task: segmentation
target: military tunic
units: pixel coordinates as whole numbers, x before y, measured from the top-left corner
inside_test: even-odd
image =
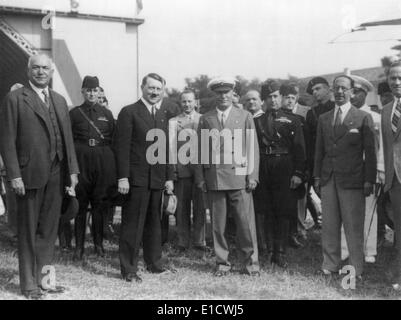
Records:
[[[260,154],[260,166],[259,177],[260,183],[255,192],[255,204],[257,211],[265,214],[265,231],[268,250],[273,253],[272,262],[277,254],[285,254],[286,243],[288,236],[290,219],[296,214],[297,198],[295,190],[290,189],[290,184],[292,176],[297,176],[303,179],[305,171],[305,144],[303,132],[299,118],[290,111],[292,110],[280,109],[270,111],[255,119],[255,125],[258,138]]]
[[[116,175],[115,160],[113,152],[111,148],[111,141],[114,133],[115,123],[111,111],[97,104],[92,106],[86,103],[76,107],[70,111],[71,122],[73,135],[80,172],[79,181],[77,188],[77,198],[79,202],[79,212],[75,222],[76,247],[83,252],[86,226],[86,214],[89,203],[91,205],[92,219],[92,230],[95,246],[95,250],[102,251],[103,231],[103,211],[106,210],[107,197],[106,192],[109,187],[116,183]],[[94,127],[88,120],[92,120]]]

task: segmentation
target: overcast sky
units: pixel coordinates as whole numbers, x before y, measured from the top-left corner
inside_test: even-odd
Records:
[[[233,76],[241,75],[248,79],[257,78],[264,80],[269,77],[278,77],[285,78],[289,74],[300,77],[341,71],[346,67],[356,69],[379,66],[381,56],[395,54],[390,48],[398,43],[395,39],[401,38],[401,27],[377,27],[340,36],[348,31],[350,27],[368,21],[401,18],[401,1],[397,0],[229,0],[143,0],[143,9],[139,16],[146,20],[140,27],[140,76],[150,72],[158,72],[166,78],[169,87],[183,89],[185,77],[193,77],[200,74]],[[335,45],[328,43],[337,37]]]

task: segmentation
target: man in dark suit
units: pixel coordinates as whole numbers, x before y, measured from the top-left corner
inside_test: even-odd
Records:
[[[322,243],[323,255],[322,274],[328,276],[339,271],[341,262],[341,223],[343,223],[350,254],[348,263],[355,268],[355,278],[360,280],[363,271],[364,255],[364,232],[365,198],[372,193],[373,185],[376,181],[376,158],[374,129],[371,115],[351,105],[350,101],[354,84],[353,79],[345,75],[336,77],[333,83],[333,88],[336,105],[335,109],[320,116],[318,124],[316,144],[315,163],[314,168],[315,188],[319,193],[321,186],[322,209],[323,214],[322,233]]]
[[[385,184],[384,191],[389,193],[392,210],[393,210],[394,222],[396,257],[392,266],[393,277],[392,282],[395,289],[400,290],[401,280],[401,133],[401,68],[401,62],[394,62],[391,66],[388,72],[387,79],[390,88],[394,97],[394,101],[391,101],[384,106],[382,112],[382,126],[384,163],[385,175]]]
[[[259,161],[259,153],[254,123],[251,114],[247,111],[234,107],[232,103],[235,80],[230,78],[215,78],[207,86],[216,93],[216,108],[208,112],[200,118],[198,129],[198,138],[200,142],[200,159],[196,171],[195,182],[203,192],[208,192],[211,208],[214,249],[218,266],[214,276],[225,276],[231,271],[231,265],[228,260],[229,249],[225,233],[228,211],[229,209],[235,220],[237,241],[242,267],[242,272],[251,276],[259,276],[259,267],[256,228],[252,192],[256,187],[258,179]],[[205,133],[214,136],[213,140],[217,145],[202,137]],[[253,143],[249,137],[253,136]]]
[[[134,104],[124,107],[119,114],[116,127],[115,140],[115,149],[117,161],[118,191],[122,194],[129,194],[128,199],[122,207],[122,220],[120,238],[120,261],[122,277],[129,282],[141,282],[142,280],[137,273],[137,269],[139,248],[142,241],[144,258],[148,270],[152,273],[161,273],[165,271],[161,264],[162,249],[161,214],[162,191],[172,192],[174,188],[175,170],[173,165],[167,164],[168,148],[168,120],[178,114],[177,106],[163,99],[165,80],[159,75],[152,73],[144,77],[141,86],[143,95],[141,99]],[[157,131],[164,135],[164,139],[160,137],[157,141],[158,146],[157,155],[150,151],[155,142],[153,134]],[[160,161],[154,161],[157,156]]]
[[[52,90],[48,86],[54,71],[50,58],[43,53],[29,58],[28,69],[29,86],[19,89],[8,94],[1,107],[0,128],[0,149],[5,165],[8,179],[17,196],[18,218],[18,249],[20,284],[22,292],[27,298],[38,299],[45,293],[58,293],[64,291],[64,287],[55,287],[54,283],[50,286],[46,283],[48,268],[51,264],[58,227],[63,195],[65,191],[64,186],[70,185],[72,193],[77,183],[78,167],[72,137],[70,121],[67,105],[64,98]]]

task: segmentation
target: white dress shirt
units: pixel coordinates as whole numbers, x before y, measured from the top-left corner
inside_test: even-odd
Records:
[[[34,85],[30,80],[29,83],[31,87],[37,94],[42,101],[43,102],[46,104],[43,92],[44,90],[49,98],[49,93],[48,86],[45,87],[47,88],[39,88]]]
[[[348,102],[341,106],[335,105],[335,109],[333,121],[333,125],[334,125],[338,110],[341,108],[341,122],[342,124],[351,107],[351,103],[349,102]]]
[[[226,109],[227,110],[221,111],[220,109],[216,108],[217,109],[218,117],[219,122],[221,123],[221,120],[224,113],[224,124],[225,124],[228,118],[230,112],[232,108],[232,104],[231,106]]]

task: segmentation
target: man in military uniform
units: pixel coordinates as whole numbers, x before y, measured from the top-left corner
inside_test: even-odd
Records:
[[[75,221],[75,236],[76,246],[74,254],[74,259],[82,260],[84,253],[84,248],[86,224],[86,217],[89,203],[91,206],[92,226],[92,230],[95,252],[98,256],[104,256],[103,239],[103,218],[104,214],[103,210],[106,210],[105,202],[107,189],[112,185],[116,183],[116,172],[114,155],[111,146],[111,142],[113,135],[115,126],[113,117],[111,111],[103,107],[98,104],[99,86],[99,81],[97,77],[86,76],[83,81],[82,88],[82,94],[84,98],[84,103],[80,106],[73,108],[70,112],[72,129],[80,172],[80,179],[77,188],[77,198],[79,202],[79,211]]]
[[[255,192],[255,200],[263,209],[265,213],[265,230],[267,245],[271,262],[283,268],[288,267],[285,255],[289,231],[290,221],[296,213],[297,202],[296,189],[301,185],[305,168],[305,143],[301,125],[298,117],[289,110],[282,108],[277,104],[272,104],[272,109],[254,120],[258,138],[260,153],[260,172],[259,177],[260,183]],[[264,88],[270,99],[280,95],[279,91],[280,85],[275,82]]]
[[[313,173],[316,139],[317,131],[317,127],[319,116],[333,109],[335,105],[334,101],[331,100],[331,92],[330,87],[326,79],[322,77],[315,77],[308,82],[306,92],[314,97],[316,104],[308,112],[306,116],[306,125],[308,129],[308,137],[306,137],[308,147],[307,154],[308,172]],[[307,194],[307,206],[315,223],[315,227],[320,228],[322,223],[319,220],[318,213],[312,199],[310,191],[313,184],[313,182],[309,174]]]
[[[236,80],[229,78],[215,78],[208,84],[208,88],[216,93],[216,108],[208,112],[200,118],[198,129],[198,138],[200,142],[199,148],[201,157],[195,173],[196,185],[204,192],[208,192],[212,216],[213,239],[217,265],[215,276],[221,277],[227,275],[232,268],[228,258],[229,254],[229,248],[225,234],[229,209],[234,219],[237,228],[236,232],[237,246],[242,266],[242,272],[251,276],[260,276],[259,267],[257,241],[252,192],[256,188],[259,165],[259,154],[253,119],[250,113],[246,111],[233,106],[233,91]],[[204,133],[209,133],[209,138],[203,140]],[[238,137],[236,133],[240,133],[240,139],[234,139],[234,135]],[[237,152],[241,155],[238,161]],[[215,141],[210,143],[210,138]]]
[[[308,135],[309,135],[305,121],[307,111],[311,108],[304,106],[298,105],[299,95],[299,87],[292,83],[281,85],[279,91],[282,97],[282,105],[283,109],[289,110],[298,118],[301,125],[305,141],[305,151],[308,155]],[[289,245],[295,248],[303,247],[303,243],[299,241],[299,237],[306,240],[306,229],[304,223],[305,223],[307,198],[306,193],[298,192],[297,194],[299,197],[297,201],[297,213],[293,215],[294,219],[290,223],[290,230]],[[307,186],[304,180],[300,189],[305,190]]]

